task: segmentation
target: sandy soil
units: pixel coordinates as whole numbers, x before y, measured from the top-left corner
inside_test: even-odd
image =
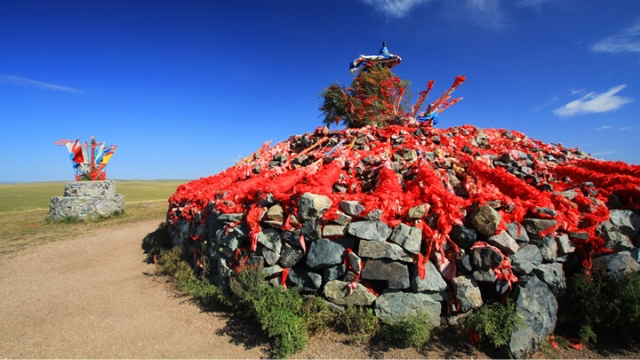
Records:
[[[153,276],[155,265],[145,264],[140,244],[143,237],[157,227],[158,220],[128,225],[95,236],[41,246],[0,259],[0,349],[0,358],[258,358],[266,356],[266,339],[240,341],[232,333],[238,329],[228,329],[226,315],[218,313],[204,313],[186,298],[177,296],[166,283],[164,279]]]
[[[159,221],[153,220],[113,228],[101,234],[32,248],[0,259],[0,358],[269,358],[269,342],[254,323],[246,323],[243,319],[216,312],[203,312],[187,298],[175,291],[165,278],[155,275],[155,265],[146,264],[141,247],[142,237],[156,229]],[[429,346],[422,354],[413,349],[395,349],[346,344],[346,339],[335,333],[312,339],[305,350],[296,354],[296,358],[485,358],[486,354],[479,352],[467,343],[440,341]],[[637,353],[600,354],[580,352],[555,354],[560,357],[636,357]]]

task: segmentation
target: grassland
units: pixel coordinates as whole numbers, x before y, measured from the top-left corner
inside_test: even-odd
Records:
[[[116,191],[125,195],[125,210],[124,214],[97,221],[70,223],[54,223],[49,221],[49,204],[51,196],[62,196],[65,182],[54,182],[7,184],[0,184],[0,255],[17,252],[27,247],[44,243],[74,238],[81,234],[97,231],[106,227],[117,226],[133,222],[157,219],[159,222],[164,221],[168,205],[167,199],[179,185],[188,180],[156,180],[152,181],[116,180]]]
[[[51,197],[63,195],[66,182],[60,181],[58,182],[40,182],[8,184],[0,184],[0,213],[22,210],[31,210],[41,208],[49,208],[50,201]],[[116,188],[117,192],[124,195],[126,203],[131,203],[140,201],[165,200],[174,192],[179,185],[188,182],[188,180],[154,180],[150,181],[134,180],[116,180]]]

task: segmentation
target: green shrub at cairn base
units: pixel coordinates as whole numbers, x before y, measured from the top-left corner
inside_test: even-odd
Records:
[[[273,286],[264,281],[263,267],[244,266],[239,268],[230,279],[230,289],[240,301],[244,310],[255,316],[261,324],[263,329],[274,342],[274,347],[271,355],[276,358],[285,358],[304,348],[307,341],[307,331],[303,317],[301,317],[303,300],[296,288],[289,289],[279,286]]]
[[[340,123],[351,128],[359,128],[369,125],[384,127],[398,122],[400,116],[404,116],[408,108],[407,103],[408,96],[404,97],[410,84],[409,80],[401,80],[387,68],[380,66],[372,66],[358,75],[352,82],[350,87],[345,89],[335,83],[324,89],[320,96],[324,100],[319,109],[324,115],[323,123],[327,125]]]
[[[391,346],[405,348],[412,347],[419,351],[431,338],[431,331],[433,328],[429,316],[420,312],[417,316],[403,318],[393,324],[387,324],[381,327],[378,333],[380,339],[385,343]]]
[[[206,309],[212,309],[222,307],[228,308],[233,306],[233,302],[227,292],[220,288],[209,283],[207,279],[202,279],[196,276],[191,267],[184,259],[184,255],[182,251],[179,247],[175,247],[169,250],[161,249],[157,258],[157,264],[160,272],[166,275],[173,277],[179,287],[191,295],[197,304]]]
[[[595,266],[589,274],[584,272],[569,278],[567,292],[560,302],[560,309],[559,330],[565,331],[572,336],[576,336],[584,343],[593,343],[607,341],[640,342],[640,274],[636,272],[610,274],[604,267]]]
[[[466,324],[471,332],[475,331],[480,342],[487,342],[498,348],[502,348],[508,345],[512,334],[516,325],[522,322],[517,314],[514,302],[511,298],[507,298],[504,304],[497,302],[489,303],[479,309],[468,317]]]
[[[339,318],[337,324],[340,329],[350,336],[351,343],[362,343],[368,341],[379,330],[380,326],[379,320],[375,315],[373,309],[350,305],[346,309],[345,313]]]

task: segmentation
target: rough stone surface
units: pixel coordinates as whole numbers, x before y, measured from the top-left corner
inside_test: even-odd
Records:
[[[375,302],[375,314],[386,323],[393,324],[403,318],[414,317],[421,313],[427,316],[431,325],[435,327],[440,326],[441,303],[435,300],[430,296],[426,294],[407,293],[399,292],[391,292],[380,295]]]
[[[279,221],[279,222],[283,221],[283,211],[282,207],[278,204],[275,204],[269,208],[265,216],[269,220],[275,221]]]
[[[378,209],[373,209],[365,215],[364,219],[367,220],[373,221],[378,220],[382,217],[383,213],[382,210]]]
[[[408,211],[407,216],[407,220],[412,221],[418,220],[423,218],[429,210],[431,205],[427,204],[423,204],[417,206],[411,207]]]
[[[238,213],[224,214],[225,213],[218,215],[217,220],[225,222],[234,223],[240,222],[244,216],[244,213]]]
[[[325,282],[328,282],[332,280],[338,279],[344,275],[347,270],[346,266],[344,264],[341,264],[333,266],[323,269],[323,278]]]
[[[482,269],[486,269],[500,265],[503,259],[503,255],[495,251],[489,247],[478,247],[473,249],[471,253],[471,262],[474,267]]]
[[[322,230],[320,226],[316,221],[308,220],[304,222],[301,230],[306,240],[316,240],[322,237]]]
[[[293,247],[293,246],[287,243],[283,243],[282,249],[280,255],[280,265],[285,268],[289,268],[295,265],[303,258],[304,254],[302,249],[297,247]]]
[[[471,218],[471,222],[476,229],[482,234],[488,237],[493,235],[496,231],[501,220],[501,216],[497,211],[492,208],[488,206],[481,206],[472,214]]]
[[[478,233],[476,229],[470,226],[454,225],[450,234],[451,239],[461,248],[465,249],[469,249],[478,239]]]
[[[101,181],[81,181],[69,182],[65,184],[64,197],[82,197],[86,196],[90,197],[97,196],[110,196],[116,194],[116,190],[115,181],[111,180],[105,180]]]
[[[555,238],[551,236],[546,236],[541,238],[532,238],[531,243],[537,246],[540,250],[540,252],[543,258],[543,261],[548,262],[552,262],[556,261],[558,253],[558,245]]]
[[[275,252],[267,248],[262,248],[262,255],[265,260],[265,263],[270,266],[274,265],[278,262],[280,258],[280,254],[279,252]]]
[[[365,211],[365,207],[361,205],[358,201],[350,201],[344,200],[340,202],[340,207],[343,212],[348,215],[355,216],[359,216],[361,212]]]
[[[533,269],[533,274],[535,274],[538,278],[540,280],[546,284],[554,295],[557,298],[563,295],[566,289],[566,281],[562,264],[555,262],[557,263],[543,264],[539,265]]]
[[[362,269],[362,261],[360,257],[353,252],[349,252],[348,254],[349,260],[349,265],[350,263],[352,269],[356,274],[360,274],[360,273]]]
[[[476,281],[481,282],[493,282],[497,280],[497,276],[495,272],[490,268],[488,269],[480,270],[476,270],[472,272],[472,276]]]
[[[306,265],[313,269],[319,269],[342,263],[343,259],[343,255],[346,249],[339,243],[326,239],[320,239],[311,243],[307,256]]]
[[[325,237],[329,237],[344,236],[346,233],[346,226],[342,225],[325,225],[322,230],[322,236]]]
[[[524,226],[526,230],[529,234],[538,235],[543,231],[548,229],[556,225],[558,221],[551,219],[526,218],[524,220]]]
[[[526,245],[513,255],[510,256],[512,267],[515,272],[522,275],[529,274],[532,272],[533,268],[541,264],[543,260],[542,255],[538,247],[534,245]]]
[[[410,280],[409,278],[408,265],[384,259],[381,260],[377,259],[371,259],[366,262],[361,274],[362,279],[375,280],[384,280],[388,281],[388,289],[405,289],[410,287]]]
[[[331,207],[332,203],[331,199],[327,196],[308,193],[304,193],[300,198],[298,205],[299,212],[298,213],[302,220],[314,220],[322,215],[325,211]]]
[[[367,306],[372,304],[376,300],[376,296],[367,290],[366,287],[359,283],[358,282],[352,292],[349,287],[349,283],[344,281],[336,280],[331,280],[326,283],[323,290],[323,294],[327,299],[329,301],[338,305],[342,305],[347,306],[354,305]]]
[[[272,265],[274,266],[264,267],[263,269],[263,273],[266,279],[274,276],[277,274],[281,273],[283,270],[283,268],[277,265]]]
[[[473,269],[471,263],[471,258],[469,254],[465,254],[460,257],[460,258],[456,259],[456,264],[457,270],[461,272],[462,273],[470,273]]]
[[[426,271],[424,279],[420,278],[416,270],[411,278],[411,285],[412,289],[416,292],[438,292],[446,290],[447,284],[442,276],[438,271],[431,261],[428,261],[425,268]]]
[[[216,231],[216,236],[214,240],[217,244],[227,247],[234,251],[241,247],[248,245],[249,239],[243,226],[236,226],[227,230],[222,228]]]
[[[598,234],[605,240],[605,247],[616,251],[632,250],[634,247],[630,237],[624,234],[622,230],[615,225],[610,220],[600,224],[597,230]],[[618,221],[622,222],[625,220],[617,219]]]
[[[382,242],[361,240],[359,244],[358,253],[359,256],[365,258],[399,260],[405,262],[412,262],[413,259],[403,248],[396,244],[386,242]]]
[[[288,276],[288,280],[296,285],[300,291],[307,292],[314,292],[319,290],[322,285],[322,276],[314,272],[309,271],[303,268],[294,267],[290,269]]]
[[[420,252],[422,241],[422,232],[420,229],[403,224],[405,223],[401,223],[394,228],[390,236],[390,240],[395,243],[401,246],[408,252],[413,254],[417,254]]]
[[[558,255],[564,255],[569,254],[575,252],[576,248],[575,243],[570,239],[568,235],[564,234],[562,234],[556,238],[558,246]]]
[[[262,231],[257,235],[258,243],[262,244],[267,248],[279,254],[282,248],[281,233],[278,229],[268,228]]]
[[[541,281],[537,277],[533,276],[526,281],[521,281],[514,291],[514,296],[516,300],[516,311],[518,315],[522,320],[522,324],[517,324],[510,339],[509,346],[509,350],[512,356],[516,358],[526,358],[533,354],[543,343],[555,328],[557,317],[558,304],[555,298],[547,286]]]
[[[507,230],[510,236],[520,243],[528,243],[529,241],[529,237],[523,225],[516,223],[508,223],[507,226]]]
[[[370,240],[380,241],[380,242],[384,241],[390,236],[391,230],[387,224],[383,222],[379,221],[359,221],[359,222],[351,222],[347,228],[347,232],[351,235],[355,236],[361,239]]]
[[[631,238],[635,236],[640,230],[640,216],[637,215],[630,210],[610,210],[610,218],[608,222],[614,226],[623,234]]]
[[[464,313],[480,307],[483,305],[483,302],[481,293],[477,283],[474,279],[469,276],[459,276],[454,278],[454,282],[456,287],[456,296],[460,304],[461,310]]]
[[[604,266],[610,274],[615,274],[623,272],[627,272],[640,271],[640,264],[631,256],[629,252],[624,251],[618,253],[605,255],[594,259],[593,262],[594,266]]]
[[[345,226],[349,224],[351,221],[352,217],[340,211],[336,211],[337,217],[334,221],[336,224]]]
[[[493,235],[489,237],[487,241],[492,245],[496,246],[498,248],[502,251],[504,255],[511,255],[518,251],[519,247],[516,241],[510,236],[508,232],[504,231],[501,231],[497,234]]]
[[[64,197],[52,197],[50,204],[50,216],[53,221],[59,221],[68,218],[75,218],[82,220],[95,219],[103,217],[107,217],[123,211],[125,204],[123,195],[115,193],[115,183],[112,179],[102,181],[90,181],[70,182],[65,185]]]

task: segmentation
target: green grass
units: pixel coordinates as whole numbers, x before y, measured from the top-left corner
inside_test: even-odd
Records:
[[[51,198],[55,196],[63,196],[66,181],[60,181],[58,182],[41,182],[6,184],[0,184],[0,213],[16,211],[29,210],[45,208],[49,208]],[[132,202],[158,200],[166,200],[177,188],[181,184],[188,182],[188,180],[152,180],[148,181],[140,180],[116,180],[116,193],[124,194],[126,202]]]
[[[49,221],[49,207],[51,197],[63,195],[66,182],[42,182],[11,184],[0,184],[0,255],[12,253],[28,247],[55,241],[72,239],[80,234],[123,224],[156,219],[160,222],[165,220],[166,212],[168,208],[167,198],[182,184],[188,180],[154,180],[150,181],[132,180],[116,180],[116,191],[125,196],[125,213],[105,219],[83,222],[75,222],[71,221],[56,223]]]
[[[61,240],[68,240],[93,232],[141,221],[151,220],[164,221],[168,207],[167,200],[126,203],[124,213],[116,216],[93,221],[69,222],[51,222],[49,215],[49,209],[35,209],[0,213],[0,255],[14,253],[28,247]]]

